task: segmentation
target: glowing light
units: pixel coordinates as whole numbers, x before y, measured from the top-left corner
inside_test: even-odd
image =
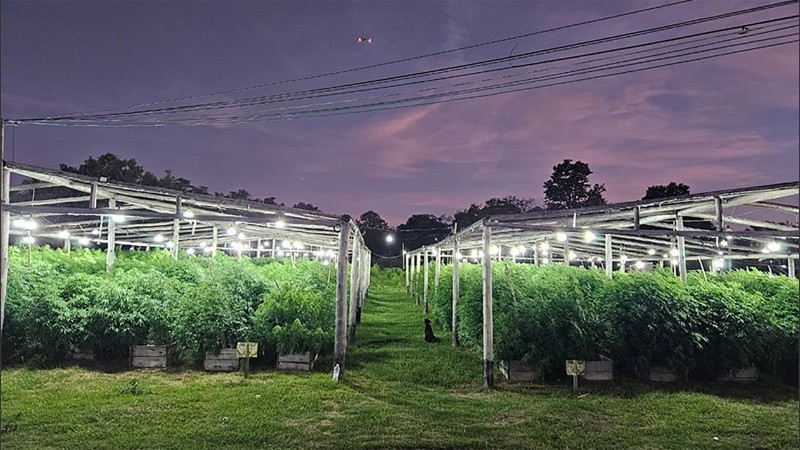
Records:
[[[569,251],[568,255],[568,259],[571,261],[576,259],[577,257],[576,253],[573,251]]]
[[[556,240],[559,242],[565,242],[567,239],[567,234],[563,232],[557,232],[555,235]]]
[[[244,233],[238,233],[237,238],[240,240],[244,240],[245,238],[245,237]]]
[[[321,263],[325,266],[327,266],[331,263],[330,262],[329,260],[325,260]]]
[[[720,258],[715,258],[717,259],[712,260],[712,267],[717,270],[720,270],[724,268],[725,263],[724,259]]]
[[[95,235],[100,235],[100,230],[98,229],[94,229],[90,232]]]
[[[111,215],[110,218],[113,222],[118,223],[124,223],[126,219],[126,217],[122,215]]]
[[[546,241],[545,241],[539,244],[540,251],[541,249],[543,252],[547,252],[549,250],[550,246],[548,242]]]
[[[512,247],[510,250],[510,255],[515,257],[519,255],[519,249],[516,247]]]
[[[194,213],[192,210],[188,209],[182,213],[182,215],[183,217],[189,219],[193,218],[195,214]]]
[[[772,241],[767,244],[767,248],[772,252],[777,252],[781,250],[781,245],[778,243],[774,241]]]
[[[85,246],[90,244],[90,239],[86,237],[82,237],[78,238],[78,243],[81,245]]]
[[[29,235],[22,237],[22,241],[24,244],[31,245],[35,243],[35,238]]]
[[[70,233],[66,230],[62,230],[58,232],[58,238],[63,239],[69,239],[70,237]]]
[[[214,250],[214,248],[209,246],[205,246],[207,247],[203,247],[203,252],[209,254],[207,253],[212,253]]]
[[[156,234],[153,239],[155,243],[160,243],[164,241],[164,236],[160,234]]]
[[[194,255],[195,253],[195,249],[193,248],[188,248],[186,251],[186,253],[190,255]]]
[[[26,230],[34,230],[38,228],[38,223],[33,220],[19,219],[15,220],[13,224],[15,228],[18,228]]]
[[[635,265],[636,269],[640,270],[644,269],[645,265],[644,261],[638,260],[635,262]]]
[[[285,227],[285,223],[284,221],[279,219],[274,224],[275,227],[278,228],[283,228]]]
[[[728,245],[729,244],[727,239],[724,239],[720,241],[720,246],[723,247],[727,247]]]
[[[490,254],[494,255],[498,255],[500,253],[500,249],[499,247],[495,245],[491,245],[490,248]]]
[[[591,231],[587,230],[584,234],[583,239],[585,242],[590,242],[594,241],[597,237],[596,234]]]
[[[385,241],[390,244],[394,242],[394,236],[390,234],[389,234],[385,237]]]
[[[620,257],[620,259],[623,263],[627,261],[628,259],[627,255],[623,254],[621,254]]]
[[[544,258],[541,261],[543,262],[541,263],[545,265],[549,264],[549,260],[548,258]]]
[[[202,241],[199,243],[199,247],[201,248],[205,248],[207,245],[208,244],[204,241]]]
[[[675,257],[679,256],[679,252],[677,248],[672,248],[669,250],[669,254],[673,257]]]
[[[227,230],[227,235],[231,235],[230,236],[238,234],[237,233],[237,231],[235,227],[229,227]]]
[[[651,248],[647,250],[647,254],[653,256],[651,255],[655,255],[656,251],[656,250]]]

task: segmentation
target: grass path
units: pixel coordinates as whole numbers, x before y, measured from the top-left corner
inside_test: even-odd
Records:
[[[719,448],[797,448],[798,416],[797,390],[778,386],[730,386],[726,385],[654,386],[627,379],[612,385],[593,385],[579,398],[565,385],[528,386],[500,384],[497,390],[483,390],[480,354],[474,350],[449,347],[449,334],[439,331],[440,344],[424,343],[421,312],[398,286],[374,286],[365,308],[356,343],[348,349],[346,378],[341,384],[330,381],[329,362],[322,371],[309,374],[284,374],[271,371],[258,372],[245,380],[241,374],[211,374],[193,370],[104,373],[77,368],[42,370],[15,368],[2,371],[2,449],[91,448],[105,449],[262,448]],[[131,379],[137,379],[137,389],[131,389]]]

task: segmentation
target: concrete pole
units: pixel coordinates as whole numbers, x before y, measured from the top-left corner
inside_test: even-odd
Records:
[[[361,257],[360,246],[357,240],[354,237],[354,244],[352,252],[352,261],[350,269],[349,311],[349,325],[347,342],[351,343],[355,342],[358,296],[358,289],[360,274]]]
[[[428,314],[429,306],[428,300],[429,288],[429,255],[427,247],[423,254],[423,286],[424,314]]]
[[[5,168],[4,151],[4,134],[5,122],[0,119],[0,197],[2,208],[0,215],[0,335],[2,334],[4,318],[4,312],[5,302],[7,295],[7,286],[9,263],[9,239],[10,213],[6,210],[6,205],[10,204],[10,171]]]
[[[116,225],[113,217],[109,217],[108,222],[107,237],[106,272],[110,272],[112,270],[115,260],[115,231]],[[108,205],[109,209],[113,209],[116,208],[116,199],[111,198]]]
[[[179,253],[179,241],[180,221],[179,217],[173,220],[173,233],[172,244],[173,242],[172,255],[173,259],[177,260]],[[182,212],[182,201],[181,197],[176,197],[176,215],[180,216]]]
[[[435,248],[436,253],[435,272],[434,285],[437,290],[438,290],[441,274],[441,252],[442,254],[441,248]]]
[[[339,377],[341,378],[344,373],[345,365],[345,357],[347,341],[347,329],[346,325],[347,303],[347,276],[348,260],[347,262],[349,239],[349,225],[350,217],[345,215],[342,218],[340,226],[337,271],[336,312],[334,354],[334,366],[339,365]]]
[[[455,347],[459,345],[458,324],[458,305],[460,293],[459,272],[459,260],[458,256],[459,250],[459,238],[456,236],[453,243],[453,258],[452,263],[453,267],[452,282],[452,318],[451,322],[452,328],[452,345]]]
[[[677,236],[678,256],[678,266],[679,276],[682,282],[686,282],[687,280],[686,254],[685,247],[685,238],[681,236]],[[677,214],[676,219],[676,223],[675,227],[676,231],[684,231],[683,217]]]
[[[484,386],[490,388],[494,387],[493,374],[493,321],[492,288],[492,264],[490,251],[491,247],[491,227],[484,225],[483,232],[483,255],[482,259],[483,265],[483,351],[484,373]]]
[[[613,279],[613,265],[612,242],[612,238],[611,234],[606,234],[605,237],[605,272],[608,279]]]
[[[218,227],[213,225],[212,230],[212,244],[211,242],[212,248],[211,255],[213,258],[216,254],[218,245]]]

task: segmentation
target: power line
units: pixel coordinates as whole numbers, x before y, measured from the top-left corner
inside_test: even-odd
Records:
[[[18,120],[18,122],[40,123],[58,121],[69,121],[106,120],[116,118],[132,117],[145,115],[172,114],[180,112],[195,112],[221,108],[253,106],[271,100],[295,99],[301,95],[315,94],[363,86],[386,83],[399,80],[422,77],[440,73],[444,73],[503,62],[512,61],[539,55],[558,52],[630,38],[673,29],[752,13],[797,3],[797,0],[785,1],[706,17],[612,36],[505,57],[480,61],[425,71],[341,85],[288,93],[229,101],[190,105],[175,107],[90,116],[70,116],[44,117]],[[505,69],[512,69],[520,66],[513,66]]]
[[[338,75],[393,65],[482,47],[510,41],[563,30],[643,13],[691,2],[692,0],[681,0],[668,3],[589,20],[551,28],[483,42],[441,51],[352,68],[327,72],[320,74],[279,81],[244,87],[210,92],[142,103],[127,106],[121,109],[129,109],[195,99],[259,89]],[[112,108],[81,113],[75,115],[86,115],[115,110]]]

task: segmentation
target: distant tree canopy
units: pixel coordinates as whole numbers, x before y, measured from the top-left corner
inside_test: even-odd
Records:
[[[649,199],[655,199],[672,197],[690,195],[690,188],[687,184],[671,182],[666,185],[654,185],[647,188],[645,195],[642,199],[644,200]]]
[[[454,220],[460,231],[487,216],[503,214],[515,214],[527,212],[540,209],[535,203],[534,198],[519,198],[515,196],[507,196],[502,198],[491,198],[485,201],[483,205],[473,203],[466,209],[457,211],[454,216]]]
[[[389,230],[390,228],[388,224],[379,214],[372,210],[368,210],[360,215],[359,219],[356,221],[362,233],[369,229],[383,231]]]
[[[306,210],[311,211],[320,211],[320,209],[316,206],[311,203],[299,202],[292,206],[293,208]]]
[[[553,172],[549,180],[544,183],[545,193],[545,203],[548,210],[555,210],[579,208],[606,204],[603,194],[607,188],[602,184],[590,184],[588,178],[592,172],[588,164],[577,160],[573,163],[571,159],[566,159],[562,162],[553,167]]]
[[[401,243],[404,244],[406,249],[415,249],[424,246],[434,244],[450,234],[452,218],[444,216],[437,216],[430,214],[415,214],[408,218],[406,222],[397,227],[398,236]]]

